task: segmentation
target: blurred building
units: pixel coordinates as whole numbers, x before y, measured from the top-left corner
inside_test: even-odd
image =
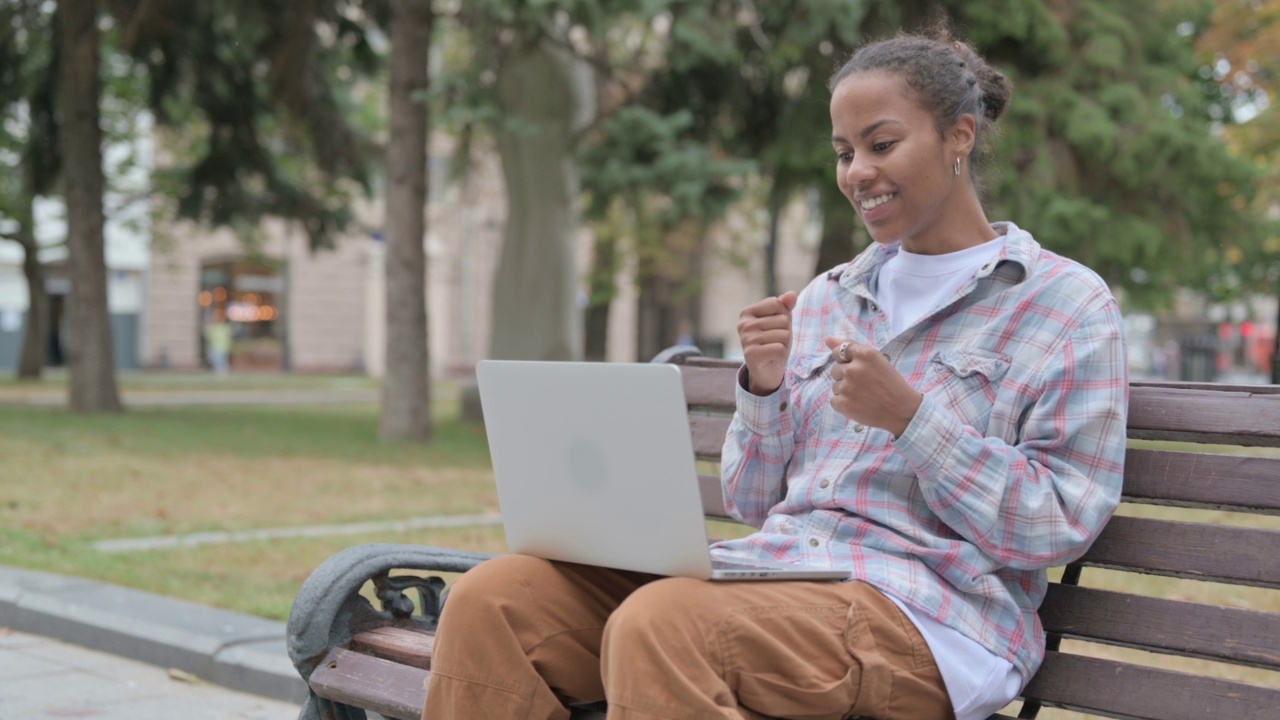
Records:
[[[311,251],[304,232],[281,221],[263,225],[257,252],[248,252],[243,241],[228,229],[213,232],[186,224],[158,228],[147,279],[142,365],[157,368],[194,369],[205,366],[202,325],[221,312],[233,325],[231,369],[383,374],[385,346],[385,266],[380,202],[369,201],[356,208],[357,222],[328,249]],[[468,375],[487,353],[490,338],[492,285],[500,254],[505,210],[505,189],[496,156],[479,156],[466,183],[449,183],[445,175],[448,141],[440,138],[433,148],[427,233],[428,303],[432,372],[436,377]],[[744,212],[715,229],[706,263],[700,342],[712,351],[732,354],[738,351],[735,326],[740,308],[764,295],[762,259],[767,221]],[[779,261],[780,286],[798,290],[812,277],[817,235],[807,224],[804,203],[797,203],[784,224],[789,242],[782,243]],[[629,270],[618,275],[619,294],[611,306],[607,357],[615,361],[636,360],[636,287]],[[581,278],[588,276],[591,232],[583,228],[579,264]]]
[[[147,308],[146,298],[147,272],[150,265],[151,209],[145,195],[151,164],[150,118],[144,114],[136,120],[143,133],[129,143],[109,143],[104,146],[104,167],[108,169],[108,190],[105,195],[104,253],[107,270],[107,292],[116,368],[125,369],[140,368]],[[46,347],[46,366],[59,367],[66,362],[66,308],[72,282],[66,266],[66,209],[61,198],[37,198],[33,206],[34,232],[46,276],[44,290],[51,299],[50,319],[42,334]],[[0,242],[0,371],[16,369],[24,340],[29,300],[28,284],[23,271],[23,249],[15,242]]]

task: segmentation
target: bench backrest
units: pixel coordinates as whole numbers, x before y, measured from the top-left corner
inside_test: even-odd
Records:
[[[1123,507],[1084,557],[1066,569],[1052,585],[1040,612],[1049,638],[1050,656],[1025,692],[1021,717],[1033,717],[1040,704],[1112,717],[1151,720],[1274,720],[1280,717],[1280,518],[1280,453],[1243,448],[1280,448],[1280,386],[1238,387],[1204,384],[1133,382],[1131,388]],[[695,450],[699,460],[717,462],[734,405],[737,362],[677,355],[665,359],[681,365]],[[699,477],[707,517],[725,519],[718,475]],[[1088,587],[1080,585],[1082,568],[1096,568],[1085,579]],[[1232,446],[1198,448],[1183,443]],[[1150,576],[1199,581],[1182,583]]]

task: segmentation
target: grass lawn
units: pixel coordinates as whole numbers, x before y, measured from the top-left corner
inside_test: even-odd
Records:
[[[456,422],[456,403],[446,396],[438,405],[437,437],[430,445],[383,443],[377,439],[378,409],[372,406],[139,408],[115,417],[80,416],[58,409],[0,407],[0,564],[91,577],[282,620],[300,583],[323,558],[357,542],[384,541],[447,545],[482,551],[504,550],[500,529],[455,530],[258,542],[127,553],[98,553],[89,543],[98,539],[365,521],[498,511],[483,431]]]

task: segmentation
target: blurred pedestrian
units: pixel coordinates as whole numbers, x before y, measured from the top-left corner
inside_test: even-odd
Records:
[[[203,329],[205,340],[207,359],[211,368],[216,375],[223,376],[229,374],[229,354],[231,349],[233,338],[232,328],[226,317],[225,311],[218,309],[213,312],[209,321],[205,325]]]

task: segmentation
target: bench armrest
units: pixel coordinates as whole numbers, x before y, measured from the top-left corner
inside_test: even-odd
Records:
[[[458,573],[471,569],[492,555],[407,544],[366,544],[345,549],[326,560],[304,582],[292,606],[287,626],[287,648],[295,667],[305,680],[330,648],[345,645],[354,634],[370,628],[410,620],[414,603],[402,594],[409,588],[418,589],[423,615],[412,619],[429,629],[434,628],[441,604],[440,591],[445,584],[440,578],[388,577],[389,570],[400,569]],[[382,609],[376,609],[359,592],[369,580],[375,582]]]

